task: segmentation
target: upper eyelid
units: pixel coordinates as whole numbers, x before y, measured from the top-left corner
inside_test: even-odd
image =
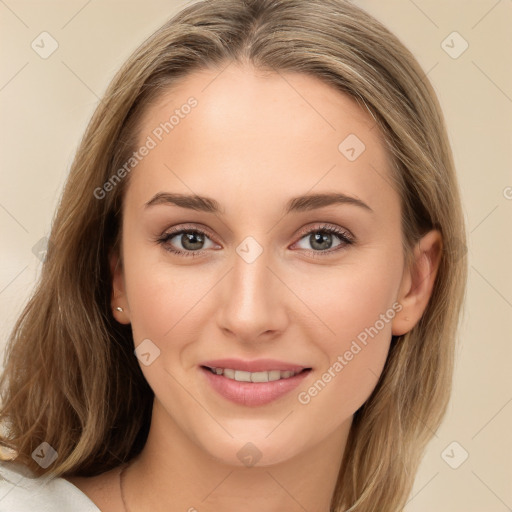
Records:
[[[323,225],[316,226],[318,227],[312,226],[307,227],[300,231],[299,236],[303,236],[315,231],[330,230],[341,231],[348,236],[346,238],[355,239],[354,235],[346,228],[332,224],[328,223],[319,223]]]

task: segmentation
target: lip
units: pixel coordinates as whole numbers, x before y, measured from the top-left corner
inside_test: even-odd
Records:
[[[212,368],[220,368],[254,372],[269,371],[274,370],[299,372],[307,368],[311,368],[308,366],[304,366],[271,359],[262,359],[250,361],[247,361],[231,358],[212,360],[200,363],[200,366],[206,366]]]
[[[311,373],[310,369],[298,373],[292,377],[269,382],[256,383],[242,382],[227,378],[222,375],[215,374],[205,367],[201,366],[199,369],[212,389],[226,399],[234,403],[248,407],[254,407],[266,405],[286,395],[301,384],[306,377]],[[296,367],[300,372],[301,367]],[[217,363],[219,368],[223,366]],[[264,370],[252,370],[255,371],[266,371]]]

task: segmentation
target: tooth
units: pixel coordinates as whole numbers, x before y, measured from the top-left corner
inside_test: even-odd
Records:
[[[269,372],[264,371],[262,372],[255,372],[251,374],[251,381],[254,382],[268,382],[269,380]]]
[[[297,373],[289,370],[285,371],[276,370],[257,372],[251,372],[231,369],[215,368],[216,367],[210,369],[217,375],[222,375],[227,378],[241,382],[248,382],[259,383],[276,381],[282,379],[286,379],[294,376]]]
[[[236,380],[242,382],[251,382],[251,373],[246,371],[235,371],[234,378]]]
[[[235,370],[231,369],[224,369],[223,372],[224,377],[230,378],[231,379],[235,379]]]
[[[280,379],[281,373],[279,370],[273,370],[268,372],[269,375],[268,380],[269,381],[275,381]]]

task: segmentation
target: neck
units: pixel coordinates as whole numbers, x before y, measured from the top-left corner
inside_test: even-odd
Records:
[[[301,452],[293,458],[277,464],[261,467],[257,465],[251,467],[228,465],[212,457],[191,440],[168,416],[156,414],[154,409],[151,427],[147,442],[142,452],[129,466],[124,477],[124,492],[129,511],[146,512],[175,511],[204,512],[245,510],[249,512],[264,510],[286,510],[290,512],[329,512],[331,499],[334,492],[352,417],[318,445]]]

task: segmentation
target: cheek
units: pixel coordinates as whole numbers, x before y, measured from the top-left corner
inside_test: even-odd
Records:
[[[394,310],[388,311],[393,306],[400,283],[401,269],[400,258],[388,259],[378,256],[375,250],[375,257],[371,254],[335,268],[334,267],[301,275],[299,279],[295,280],[297,293],[324,324],[322,343],[327,353],[331,354],[344,346],[348,340],[353,339],[379,321],[377,327],[386,334],[391,332],[391,321],[380,322],[381,315],[394,316]]]
[[[170,272],[168,268],[159,268],[155,266],[151,269],[140,269],[132,268],[132,277],[127,283],[127,291],[129,298],[132,325],[135,341],[140,337],[152,337],[161,341],[172,336],[174,332],[182,332],[194,315],[195,306],[203,308],[206,304],[199,299],[206,294],[208,289],[207,284],[192,273],[178,271]]]
[[[327,433],[333,431],[343,422],[349,419],[368,399],[376,386],[384,366],[389,349],[390,339],[382,333],[368,338],[367,342],[363,343],[356,339],[346,342],[340,343],[339,350],[333,351],[331,361],[317,373],[316,379],[312,381],[297,394],[297,400],[306,418],[314,418],[314,423],[318,424],[323,432]]]
[[[323,279],[316,278],[314,287],[313,281],[303,280],[306,301],[329,329],[322,329],[322,336],[311,337],[324,356],[323,363],[317,373],[317,378],[309,387],[303,388],[297,400],[325,422],[325,427],[329,429],[354,413],[368,398],[376,385],[385,363],[390,347],[392,320],[402,307],[394,301],[401,273],[400,259],[395,256],[396,264],[390,265],[385,259],[375,260],[372,264],[362,259],[356,264],[345,267]]]
[[[124,262],[125,283],[130,311],[130,317],[135,345],[148,337],[162,349],[171,339],[175,348],[179,345],[178,340],[197,339],[200,329],[201,319],[211,317],[212,302],[208,298],[208,293],[215,284],[215,276],[207,266],[173,266],[168,262],[169,257],[164,250],[139,243],[130,244],[131,238],[127,234]]]

